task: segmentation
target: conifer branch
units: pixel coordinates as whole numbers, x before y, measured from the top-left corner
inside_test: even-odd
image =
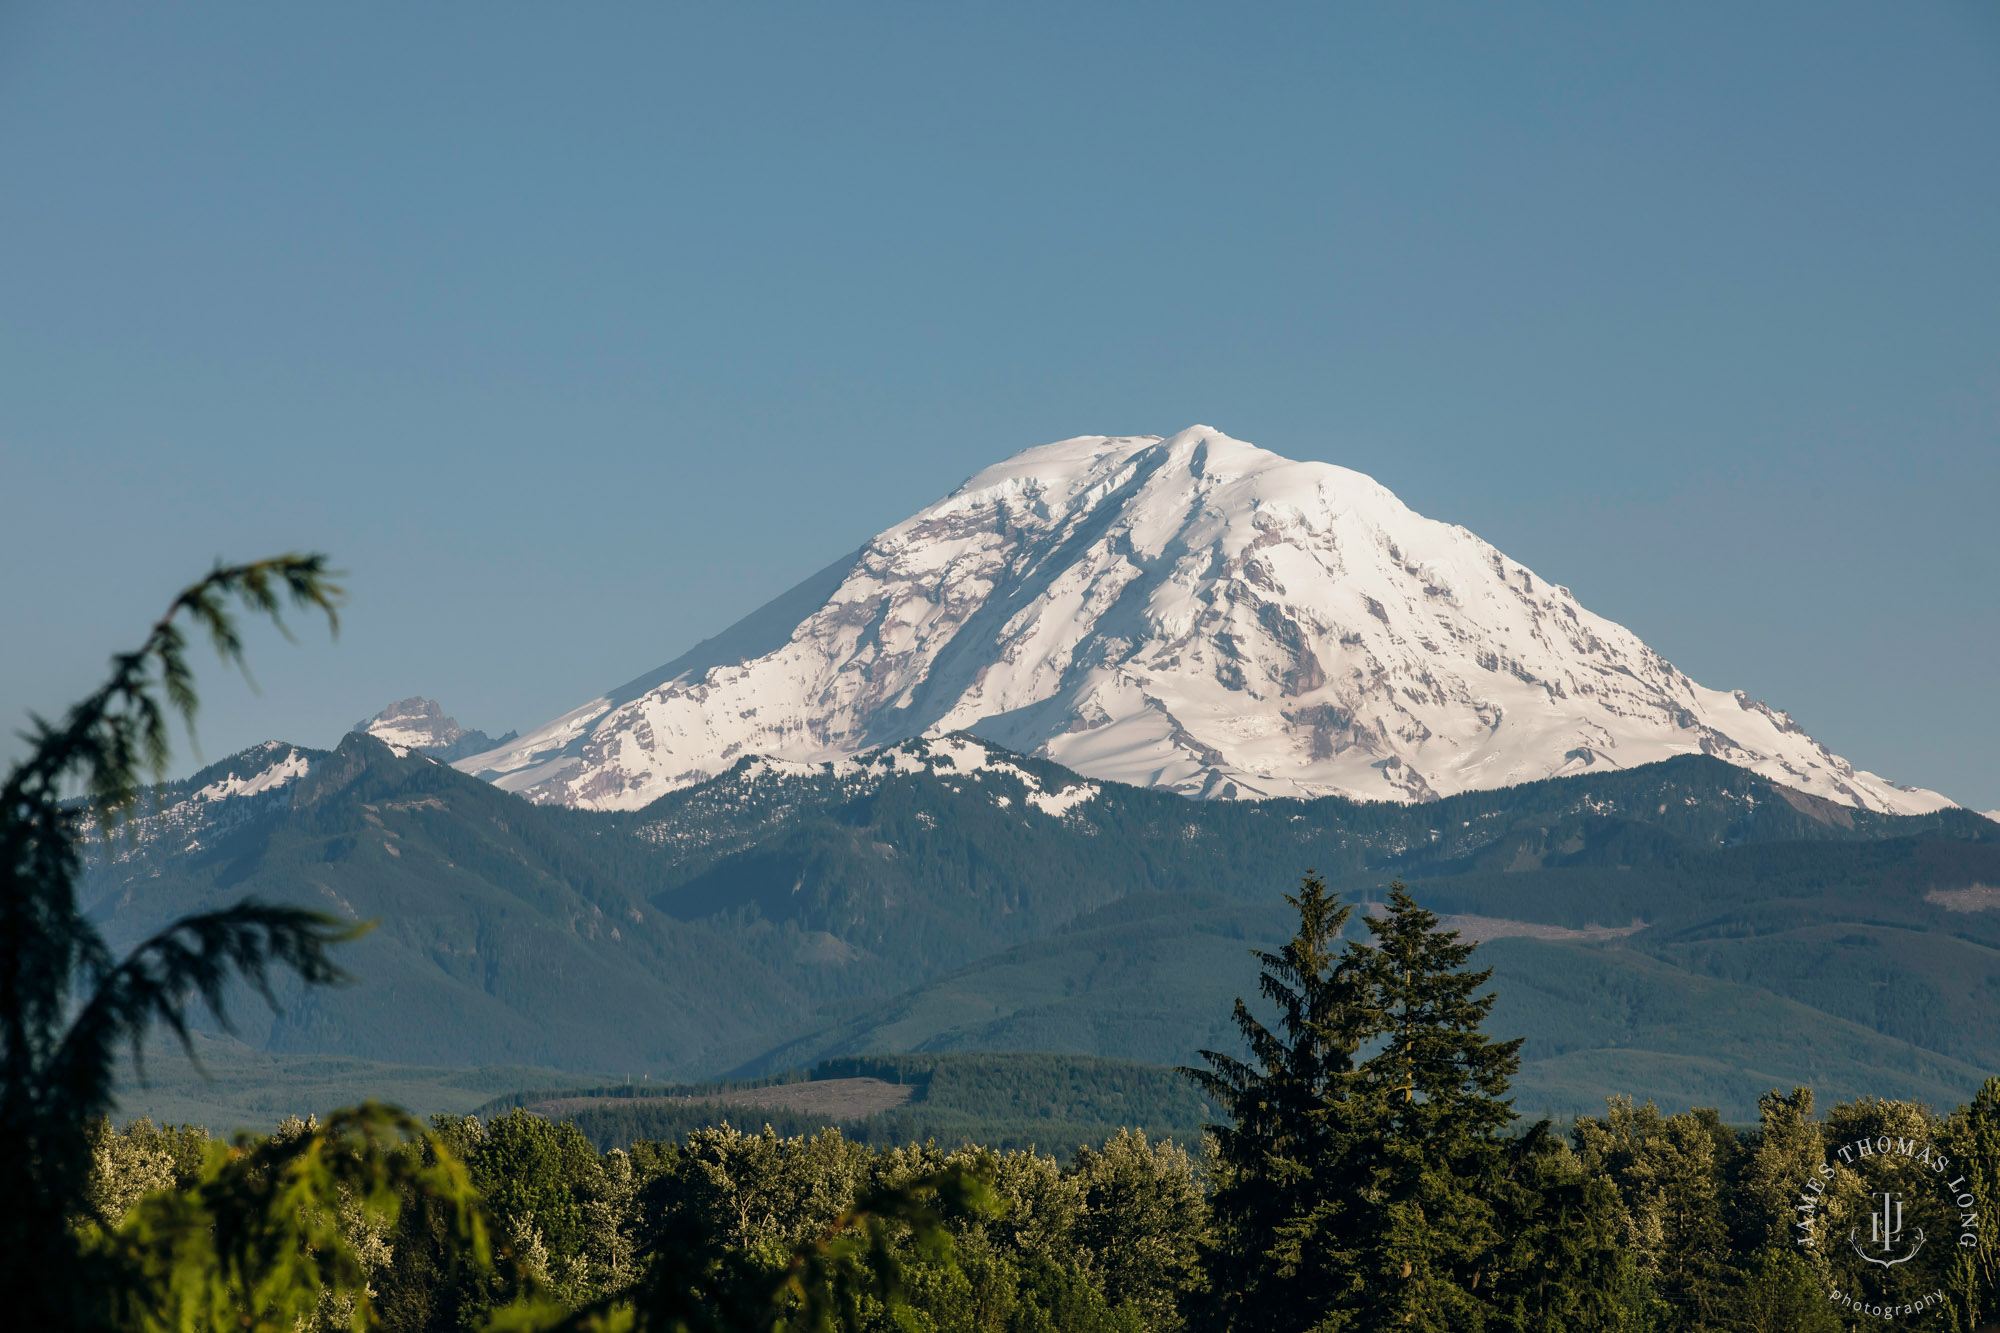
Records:
[[[271,621],[288,638],[293,637],[283,618],[284,605],[322,611],[335,635],[343,592],[321,554],[291,554],[217,569],[176,596],[137,649],[113,655],[111,674],[100,688],[71,707],[59,726],[31,714],[30,753],[13,768],[0,792],[0,810],[17,811],[24,803],[58,794],[62,784],[80,771],[99,818],[108,819],[129,806],[142,777],[161,778],[169,757],[168,713],[176,713],[191,730],[198,703],[181,619],[193,619],[225,662],[247,672],[241,633],[228,605],[233,600]]]

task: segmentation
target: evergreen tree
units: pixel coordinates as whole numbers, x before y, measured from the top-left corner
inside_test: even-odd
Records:
[[[1361,1281],[1357,1294],[1363,1325],[1440,1331],[1479,1328],[1491,1311],[1502,1240],[1496,1200],[1510,1174],[1509,1145],[1503,1135],[1515,1116],[1506,1095],[1519,1065],[1520,1040],[1494,1041],[1481,1029],[1495,999],[1481,994],[1492,973],[1464,970],[1476,946],[1443,929],[1434,914],[1419,907],[1400,882],[1392,884],[1386,912],[1366,920],[1374,942],[1350,946],[1351,965],[1363,982],[1384,1045],[1359,1068],[1366,1123],[1366,1206],[1353,1209],[1348,1235]]]
[[[1280,952],[1261,954],[1263,994],[1278,1009],[1278,1030],[1267,1029],[1239,1000],[1235,1017],[1251,1053],[1248,1062],[1204,1051],[1209,1069],[1189,1072],[1231,1115],[1234,1124],[1215,1127],[1211,1239],[1202,1252],[1208,1290],[1197,1306],[1199,1324],[1218,1329],[1575,1330],[1622,1327],[1638,1279],[1619,1247],[1617,1199],[1542,1125],[1515,1136],[1509,1091],[1522,1043],[1486,1036],[1490,972],[1466,970],[1475,946],[1446,930],[1396,882],[1382,914],[1367,921],[1372,943],[1341,940],[1349,912],[1310,874],[1291,901],[1300,914],[1299,932]]]
[[[1208,1126],[1213,1140],[1211,1238],[1202,1248],[1208,1288],[1198,1301],[1197,1323],[1218,1330],[1306,1329],[1327,1326],[1357,1299],[1358,1272],[1342,1238],[1364,1179],[1352,1111],[1357,1085],[1356,1054],[1379,1025],[1362,972],[1338,952],[1351,908],[1334,897],[1317,873],[1308,872],[1289,901],[1300,915],[1295,936],[1276,952],[1259,951],[1262,993],[1278,1013],[1274,1032],[1238,998],[1233,1015],[1251,1057],[1246,1061],[1215,1051],[1200,1052],[1208,1068],[1183,1071],[1227,1113],[1230,1123]]]
[[[180,919],[117,960],[76,901],[84,837],[110,835],[140,797],[142,780],[162,776],[169,755],[168,722],[174,712],[191,724],[196,705],[184,621],[195,622],[226,661],[242,665],[242,644],[230,604],[279,621],[284,601],[334,617],[339,593],[320,556],[287,556],[216,570],[177,597],[138,649],[114,656],[110,678],[55,723],[34,718],[29,751],[0,781],[0,1200],[0,1304],[25,1327],[88,1327],[102,1320],[111,1297],[136,1278],[106,1254],[85,1245],[91,1227],[108,1230],[118,1219],[93,1215],[94,1129],[113,1106],[113,1064],[121,1046],[137,1052],[150,1025],[161,1021],[187,1042],[187,1014],[197,998],[219,1017],[228,982],[245,979],[268,996],[271,968],[288,968],[309,985],[338,980],[327,947],[353,933],[348,925],[318,913],[248,902]]]
[[[1631,1256],[1618,1240],[1619,1197],[1608,1179],[1588,1173],[1577,1156],[1543,1121],[1507,1145],[1508,1171],[1493,1195],[1501,1243],[1492,1256],[1492,1283],[1478,1286],[1490,1310],[1486,1326],[1515,1333],[1580,1333],[1584,1330],[1637,1330],[1647,1326],[1637,1316],[1647,1301]]]

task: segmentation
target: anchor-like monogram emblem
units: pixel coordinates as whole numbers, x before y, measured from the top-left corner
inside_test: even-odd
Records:
[[[1903,1233],[1903,1202],[1899,1194],[1886,1192],[1874,1195],[1881,1205],[1871,1216],[1871,1234],[1868,1246],[1880,1252],[1872,1255],[1859,1239],[1858,1225],[1850,1232],[1850,1242],[1856,1254],[1868,1263],[1888,1267],[1910,1261],[1921,1249],[1925,1240],[1921,1227],[1911,1227],[1916,1239],[1905,1254],[1895,1255],[1896,1246]]]

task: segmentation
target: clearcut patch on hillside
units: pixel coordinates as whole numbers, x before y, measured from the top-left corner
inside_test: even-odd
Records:
[[[550,1118],[565,1118],[583,1111],[623,1106],[712,1105],[787,1111],[839,1120],[861,1119],[908,1104],[917,1088],[909,1084],[901,1085],[870,1077],[848,1077],[682,1096],[654,1097],[588,1096],[562,1097],[529,1104],[525,1109]]]
[[[1645,923],[1637,920],[1623,926],[1586,925],[1579,928],[1477,915],[1459,915],[1443,916],[1440,923],[1445,929],[1456,930],[1466,942],[1479,943],[1502,938],[1527,938],[1570,941],[1602,941],[1627,937],[1645,928]]]
[[[2000,911],[2000,888],[1983,884],[1974,884],[1960,889],[1933,889],[1925,894],[1925,900],[1943,907],[1948,911],[1965,913],[1989,911]]]

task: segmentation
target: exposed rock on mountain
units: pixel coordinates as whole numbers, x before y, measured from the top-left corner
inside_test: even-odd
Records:
[[[437,701],[413,696],[391,705],[372,718],[356,724],[352,729],[372,736],[401,750],[416,750],[444,762],[449,762],[486,751],[514,740],[518,733],[511,731],[496,740],[482,731],[462,729],[454,718],[446,716]]]

